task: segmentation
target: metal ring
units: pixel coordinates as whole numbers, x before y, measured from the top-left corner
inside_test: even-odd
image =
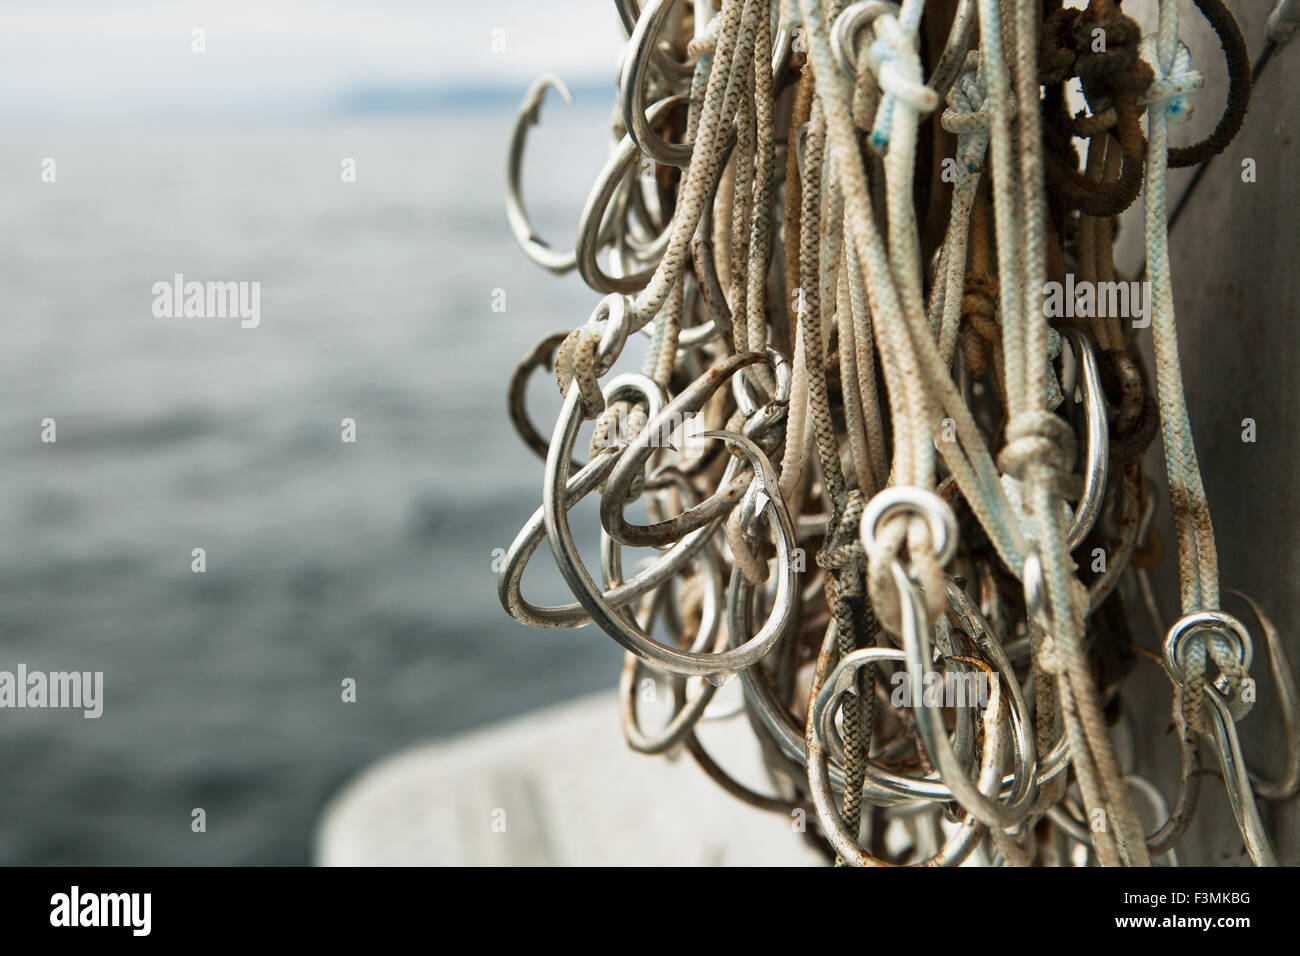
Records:
[[[843,70],[851,77],[856,77],[859,54],[858,39],[861,33],[870,27],[874,20],[883,15],[897,15],[900,9],[899,4],[888,0],[861,0],[846,8],[835,20],[830,33],[831,52]]]
[[[924,517],[929,527],[935,556],[941,566],[946,565],[956,552],[958,535],[956,519],[950,506],[936,494],[915,486],[892,486],[879,492],[868,501],[862,513],[860,528],[861,542],[869,555],[874,546],[879,525],[885,519],[900,512],[908,512]]]
[[[1162,648],[1165,665],[1181,685],[1185,680],[1184,666],[1186,655],[1186,642],[1194,634],[1201,631],[1214,631],[1226,637],[1231,635],[1237,639],[1237,655],[1244,670],[1249,670],[1253,660],[1253,646],[1248,630],[1238,619],[1220,610],[1201,610],[1186,615],[1176,621],[1167,634]],[[1221,676],[1214,681],[1214,687],[1225,696],[1231,692],[1225,677]]]

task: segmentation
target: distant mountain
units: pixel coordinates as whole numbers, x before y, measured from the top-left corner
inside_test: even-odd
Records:
[[[445,112],[449,110],[495,108],[507,109],[515,107],[523,98],[528,84],[511,83],[446,86],[359,86],[346,91],[338,99],[337,107],[340,112],[352,114]],[[616,93],[608,80],[589,79],[567,85],[577,105],[609,105]]]

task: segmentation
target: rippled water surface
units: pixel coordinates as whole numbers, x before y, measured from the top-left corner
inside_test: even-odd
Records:
[[[306,863],[315,815],[338,784],[371,760],[415,740],[444,735],[616,681],[619,654],[606,638],[589,630],[530,632],[499,611],[491,562],[540,500],[541,464],[514,438],[504,414],[505,377],[541,335],[582,322],[596,301],[573,277],[559,281],[525,262],[506,230],[501,191],[510,108],[248,130],[186,129],[8,136],[0,146],[0,208],[10,236],[2,266],[6,340],[0,355],[0,483],[0,669],[104,671],[105,713],[96,721],[68,711],[0,710],[0,863]],[[531,155],[528,183],[541,223],[567,238],[606,150],[599,108],[550,109]],[[152,286],[179,273],[189,279],[261,282],[261,327],[241,330],[237,319],[155,319]],[[542,427],[558,405],[553,384],[535,382]],[[537,596],[558,597],[553,575],[536,574]],[[340,441],[341,419],[356,419],[357,444]],[[207,833],[191,833],[191,810],[206,809]],[[41,183],[40,161],[55,158],[57,182]],[[191,572],[191,550],[206,549],[207,573]],[[57,443],[40,442],[40,423],[56,420]],[[340,684],[355,678],[358,702],[342,703]],[[343,159],[356,159],[357,183],[341,182]],[[506,289],[506,313],[492,312],[493,289]]]

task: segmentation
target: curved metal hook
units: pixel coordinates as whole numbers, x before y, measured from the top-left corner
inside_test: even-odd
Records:
[[[545,537],[544,507],[539,507],[524,525],[508,549],[498,580],[498,598],[504,610],[517,621],[532,627],[581,627],[592,621],[578,603],[550,606],[533,605],[522,596],[522,580],[528,564]],[[612,608],[622,608],[672,577],[705,546],[717,526],[712,524],[693,532],[628,580],[605,592],[601,597]],[[611,447],[600,454],[568,479],[564,507],[570,510],[605,481],[617,462],[621,448]],[[604,389],[607,399],[612,401],[623,392],[635,390],[647,397],[652,415],[663,403],[662,391],[653,381],[641,375],[629,374],[615,377]]]
[[[1000,681],[1005,683],[1016,756],[1018,763],[1015,786],[1006,801],[1009,810],[1018,810],[1031,804],[1037,792],[1037,769],[1036,746],[1028,709],[1013,667],[994,631],[977,606],[951,576],[946,576],[945,585],[951,611],[984,658],[991,663]]]
[[[749,480],[744,475],[734,475],[706,500],[671,519],[644,526],[631,525],[624,517],[623,510],[633,481],[656,450],[669,444],[672,436],[687,420],[700,411],[714,392],[743,367],[771,360],[763,353],[743,353],[726,357],[666,405],[631,442],[609,478],[602,496],[600,512],[602,525],[612,539],[631,546],[646,547],[664,546],[729,512],[743,492]]]
[[[1207,708],[1212,731],[1220,761],[1226,790],[1245,846],[1255,865],[1261,867],[1276,867],[1278,863],[1260,816],[1236,731],[1236,725],[1227,704],[1217,690],[1209,688],[1205,697],[1211,702]]]
[[[807,763],[810,790],[818,816],[827,837],[843,860],[857,866],[893,866],[862,849],[855,835],[845,830],[832,795],[831,782],[824,743],[834,735],[833,718],[839,700],[845,693],[856,693],[857,670],[879,661],[907,659],[905,652],[890,648],[872,647],[854,651],[843,658],[815,696],[809,713]],[[985,716],[985,744],[977,788],[991,796],[999,787],[1003,740],[997,715],[1000,709],[995,684],[990,707]],[[960,826],[936,855],[915,865],[920,866],[952,866],[960,864],[977,847],[984,825],[972,814],[968,813]],[[928,711],[928,707],[922,702],[921,707]]]
[[[1062,340],[1069,343],[1079,365],[1079,384],[1084,406],[1086,429],[1086,452],[1083,494],[1074,511],[1073,521],[1067,536],[1068,547],[1072,551],[1082,543],[1094,526],[1101,512],[1109,469],[1109,427],[1099,369],[1092,344],[1083,333],[1075,329],[1067,329],[1062,332]]]
[[[616,152],[612,155],[596,181],[581,214],[576,242],[576,262],[579,273],[588,286],[599,292],[635,293],[641,291],[655,271],[654,265],[629,276],[610,276],[599,267],[598,258],[606,212],[616,193],[637,161],[640,149],[630,136],[624,136]],[[671,110],[685,101],[685,96],[674,95],[660,101],[650,108],[647,121],[652,125],[663,120]]]
[[[972,47],[977,21],[975,0],[959,0],[958,4],[945,46],[927,84],[934,91],[942,102],[963,68],[967,53]]]
[[[1033,778],[1032,764],[1033,742],[1024,713],[1012,723],[1016,733],[1015,793],[1020,799],[1004,805],[989,798],[970,780],[953,750],[941,711],[924,705],[921,682],[933,656],[925,607],[918,591],[899,562],[893,561],[890,570],[901,599],[901,631],[909,677],[913,684],[913,706],[917,711],[917,729],[926,750],[957,802],[969,813],[991,828],[1011,829],[1021,823],[1028,812],[1028,790]],[[974,606],[966,605],[965,612],[969,615]],[[995,717],[995,726],[1000,725],[1000,717]]]
[[[625,33],[630,40],[644,12],[636,0],[614,0],[621,24]],[[675,60],[666,50],[656,46],[653,51],[655,62],[667,75],[689,76],[694,70],[694,63]]]
[[[1171,819],[1167,803],[1158,788],[1147,779],[1137,774],[1129,774],[1124,777],[1125,783],[1133,790],[1141,794],[1147,801],[1157,819]],[[1176,853],[1171,847],[1167,850],[1168,866],[1173,867],[1179,866]],[[1154,835],[1147,838],[1149,851],[1154,839]]]
[[[653,118],[647,118],[645,107],[646,76],[651,57],[661,66],[663,59],[675,64],[660,48],[658,40],[676,0],[651,0],[642,9],[631,31],[626,56],[620,76],[619,90],[624,122],[628,135],[640,151],[660,164],[684,168],[690,164],[694,149],[694,142],[670,143],[653,133]],[[792,41],[787,31],[783,29],[774,36],[770,64],[775,88],[788,67]],[[725,134],[729,144],[734,144],[736,136],[734,126],[729,124]],[[676,72],[687,73],[695,70],[695,63],[680,64]]]
[[[631,34],[620,80],[620,98],[625,127],[629,137],[639,150],[660,163],[684,168],[689,165],[693,152],[693,143],[670,143],[653,134],[645,112],[645,77],[652,53],[658,49],[658,39],[677,0],[652,0],[644,6]]]
[[[1266,799],[1281,800],[1291,799],[1300,788],[1300,696],[1297,692],[1297,684],[1276,626],[1251,597],[1236,589],[1227,589],[1227,593],[1234,595],[1248,605],[1255,616],[1265,637],[1270,669],[1279,699],[1286,741],[1284,769],[1281,778],[1275,781],[1269,781],[1252,772],[1255,794]]]
[[[779,699],[762,669],[756,668],[740,672],[740,680],[760,726],[766,731],[783,756],[797,767],[808,768],[807,735]],[[953,791],[941,780],[934,777],[919,778],[900,774],[869,760],[865,766],[866,780],[863,786],[863,797],[878,805],[909,801],[947,802],[954,799]],[[755,588],[741,575],[733,574],[728,597],[728,627],[733,644],[751,631],[751,602]],[[1034,789],[1041,788],[1066,770],[1069,765],[1068,740],[1063,734],[1044,757],[1034,779]],[[827,769],[835,789],[843,790],[844,784],[843,768],[832,762]],[[1009,794],[1020,785],[1013,772],[1002,777],[998,793]],[[825,640],[834,642],[836,633],[835,622],[832,618]],[[1012,673],[1004,681],[1011,683],[1016,679]]]
[[[941,103],[959,74],[973,42],[976,19],[975,0],[960,0],[941,55],[926,85],[935,95]],[[856,77],[858,53],[857,35],[878,17],[884,15],[897,15],[900,9],[899,4],[888,0],[862,0],[847,7],[834,22],[830,36],[832,52],[842,69],[852,77]]]
[[[528,415],[526,402],[527,384],[534,370],[542,366],[551,370],[555,349],[570,334],[566,330],[546,336],[516,366],[507,389],[507,410],[513,425],[524,444],[544,460],[548,449],[548,443],[532,423]],[[571,465],[574,471],[580,470],[583,466],[576,462]]]
[[[681,743],[706,716],[706,712],[718,688],[712,681],[705,680],[695,696],[681,705],[662,729],[648,734],[642,730],[638,718],[636,693],[637,679],[647,665],[635,654],[627,653],[621,673],[619,693],[622,701],[622,716],[625,739],[633,750],[646,754],[664,753]],[[704,572],[708,584],[701,625],[691,648],[695,653],[711,647],[713,653],[720,653],[725,649],[728,638],[721,625],[723,614],[723,590],[721,557],[710,540],[702,551],[707,568]],[[618,584],[617,568],[606,568],[606,586]],[[677,471],[677,484],[685,494],[690,483]],[[666,599],[669,583],[660,586]],[[647,625],[647,632],[652,631],[652,626]]]
[[[742,436],[724,432],[705,432],[703,437],[718,437],[740,450],[753,466],[755,476],[748,493],[742,500],[742,526],[764,513],[775,538],[777,575],[776,596],[771,616],[757,634],[742,645],[719,654],[686,652],[660,643],[610,608],[579,558],[564,504],[571,452],[581,424],[579,387],[575,384],[569,388],[548,453],[543,489],[545,530],[559,570],[577,599],[598,626],[628,650],[662,670],[684,676],[714,676],[744,670],[763,658],[781,637],[792,615],[797,582],[791,555],[796,536],[780,492],[775,472],[758,446]]]
[[[539,124],[541,109],[547,89],[555,88],[568,103],[573,104],[573,98],[561,79],[551,74],[544,74],[536,79],[525,95],[515,119],[507,159],[506,208],[510,227],[519,245],[527,256],[539,265],[558,275],[571,271],[577,264],[577,255],[573,252],[561,252],[551,246],[533,227],[523,200],[522,169],[528,127]]]

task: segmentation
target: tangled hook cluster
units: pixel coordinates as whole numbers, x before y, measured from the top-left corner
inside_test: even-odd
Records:
[[[1167,124],[1190,114],[1190,94],[1204,84],[1178,34],[1174,0],[1162,0],[1160,34],[1143,42],[1116,0],[1092,0],[1084,11],[1005,0],[960,0],[945,24],[920,0],[727,0],[618,3],[629,37],[619,67],[619,140],[582,213],[573,254],[557,252],[533,233],[518,186],[525,134],[554,79],[539,80],[520,108],[509,164],[509,217],[525,254],[556,273],[574,269],[604,298],[588,324],[543,339],[511,379],[511,419],[545,463],[542,502],[508,550],[498,588],[506,612],[537,628],[595,625],[628,650],[620,689],[627,742],[645,754],[684,748],[728,791],[766,810],[814,812],[809,838],[833,859],[855,865],[1090,862],[1140,866],[1173,853],[1197,806],[1203,733],[1218,753],[1245,844],[1259,864],[1273,862],[1254,797],[1292,794],[1300,783],[1295,685],[1267,618],[1270,662],[1288,707],[1289,773],[1279,782],[1251,778],[1240,758],[1235,726],[1252,699],[1250,634],[1218,605],[1217,561],[1178,378],[1163,210],[1164,170],[1185,154],[1166,149]],[[1163,424],[1184,582],[1184,615],[1168,631],[1157,610],[1148,643],[1163,642],[1184,774],[1171,804],[1124,759],[1113,738],[1137,732],[1125,688],[1152,684],[1121,578],[1155,607],[1146,573],[1162,556],[1141,454]],[[1154,285],[1151,326],[1161,371],[1153,389],[1136,337],[1115,315],[1049,316],[1043,294],[1049,281],[1114,282],[1114,218],[1143,194]],[[769,767],[775,791],[762,795],[728,777],[701,745],[696,728],[717,714],[716,689],[733,676]],[[536,606],[522,595],[523,572],[544,539],[576,603]],[[553,365],[563,402],[549,441],[536,431],[523,404],[529,374]],[[580,557],[568,514],[588,495],[600,498],[599,574]],[[647,730],[635,688],[651,672],[669,683],[674,709],[662,729]],[[1233,57],[1239,34],[1217,0],[1197,0]],[[643,371],[606,377],[632,346],[644,347]],[[892,853],[870,835],[896,823],[910,842]],[[1088,111],[1067,113],[1065,83],[1081,78]],[[582,426],[595,420],[587,463],[572,457]],[[1134,800],[1151,802],[1163,822],[1144,832]],[[640,499],[649,522],[629,521],[629,502]],[[1102,53],[1087,44],[1096,29],[1112,44]],[[1073,138],[1090,141],[1082,168]]]

